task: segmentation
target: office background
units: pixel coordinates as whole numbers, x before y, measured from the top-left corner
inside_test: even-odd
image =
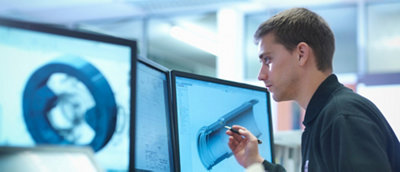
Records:
[[[183,71],[262,86],[262,82],[257,81],[258,70],[260,66],[257,54],[257,47],[253,42],[253,34],[259,24],[278,12],[291,7],[306,7],[316,12],[326,19],[335,34],[336,42],[336,49],[334,57],[334,72],[339,76],[339,80],[357,92],[371,99],[383,112],[398,136],[400,135],[400,125],[393,123],[399,120],[400,75],[400,1],[396,0],[306,0],[295,1],[285,0],[68,0],[56,1],[44,0],[40,1],[26,0],[13,1],[9,0],[0,0],[0,16],[10,18],[52,24],[79,30],[102,33],[124,38],[137,40],[139,56],[150,59],[166,67]],[[301,130],[302,126],[301,122],[304,113],[296,103],[290,102],[274,103],[272,105],[272,110],[275,131],[282,131]]]
[[[278,12],[291,7],[302,6],[313,10],[326,19],[334,32],[336,39],[336,51],[334,57],[334,72],[339,75],[340,80],[358,92],[370,98],[392,119],[400,110],[396,104],[399,95],[400,73],[400,22],[400,1],[392,0],[330,0],[326,1],[254,0],[109,0],[42,1],[22,0],[17,1],[1,0],[0,16],[5,17],[64,26],[73,29],[104,33],[124,38],[138,40],[139,56],[153,60],[169,68],[225,79],[249,83],[262,86],[261,82],[257,81],[257,76],[260,65],[257,56],[257,47],[253,42],[253,34],[259,24]],[[278,104],[274,103],[273,109],[275,129],[280,130],[301,129],[302,113],[297,105],[291,102],[284,102]]]

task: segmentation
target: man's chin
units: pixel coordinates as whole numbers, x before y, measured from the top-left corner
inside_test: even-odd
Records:
[[[277,94],[272,93],[272,97],[274,101],[275,100],[277,102],[281,101],[278,96],[275,95]]]
[[[287,101],[287,99],[285,99],[280,96],[276,94],[272,93],[272,96],[273,100],[277,101],[275,102]]]

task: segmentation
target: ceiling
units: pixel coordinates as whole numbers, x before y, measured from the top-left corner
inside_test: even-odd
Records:
[[[195,72],[205,68],[203,74],[211,75],[215,74],[215,56],[179,41],[171,37],[168,29],[173,25],[181,23],[193,23],[216,32],[216,21],[215,12],[222,7],[232,6],[251,2],[247,0],[62,0],[58,1],[42,0],[0,0],[0,16],[5,17],[22,20],[61,25],[74,29],[87,30],[94,32],[99,32],[125,38],[138,40],[140,55],[151,58],[170,68],[175,68],[187,71]]]
[[[74,24],[81,22],[101,22],[109,20],[133,18],[177,15],[187,15],[199,13],[207,11],[215,11],[223,7],[232,7],[239,8],[246,11],[259,10],[269,7],[300,5],[315,4],[319,4],[353,2],[358,0],[299,0],[294,2],[291,0],[61,0],[57,1],[47,0],[0,0],[0,15],[5,16],[34,20],[50,23],[67,24],[67,25]]]
[[[320,4],[356,3],[359,0],[299,0],[295,1],[289,0],[60,0],[56,1],[50,0],[0,0],[0,16],[22,20],[62,25],[72,28],[104,33],[126,38],[138,40],[140,55],[150,58],[168,67],[208,75],[215,75],[216,61],[216,56],[186,44],[175,39],[170,36],[168,29],[173,25],[185,23],[190,23],[207,29],[212,32],[217,32],[217,24],[216,13],[219,9],[229,7],[237,9],[247,13],[259,12],[267,9],[300,5],[302,6]]]

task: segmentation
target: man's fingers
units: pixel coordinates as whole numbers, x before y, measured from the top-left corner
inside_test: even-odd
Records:
[[[239,132],[241,136],[239,137],[243,138],[246,138],[250,140],[257,140],[257,138],[248,130],[244,127],[238,125],[234,125],[231,127],[235,129],[235,130],[239,131]],[[236,135],[238,135],[237,133]]]
[[[238,143],[231,135],[229,138],[228,146],[229,146],[231,150],[234,150],[238,144]]]
[[[244,139],[243,136],[242,136],[238,134],[234,133],[235,134],[231,135],[236,141],[240,142]]]
[[[233,125],[232,128],[238,131],[239,131],[240,135],[241,135],[247,138],[249,137],[253,137],[251,136],[255,137],[256,136],[253,136],[251,132],[244,127],[237,125]]]
[[[233,125],[232,128],[236,130],[243,129],[241,130],[246,130],[246,128],[239,125]]]
[[[243,150],[244,149],[246,145],[248,140],[247,139],[243,139],[243,138],[239,141],[234,138],[235,137],[230,136],[229,139],[228,145],[234,154],[235,153],[236,153]]]
[[[236,149],[239,150],[244,150],[247,144],[248,140],[247,138],[242,138],[240,142],[237,144]]]

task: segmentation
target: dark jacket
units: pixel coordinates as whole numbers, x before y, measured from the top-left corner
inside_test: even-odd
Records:
[[[303,123],[306,127],[302,137],[302,171],[307,172],[341,172],[348,171],[355,172],[360,171],[365,172],[388,171],[400,172],[400,143],[385,118],[374,104],[365,98],[355,93],[338,82],[337,77],[332,74],[321,84],[311,99],[308,105]]]

